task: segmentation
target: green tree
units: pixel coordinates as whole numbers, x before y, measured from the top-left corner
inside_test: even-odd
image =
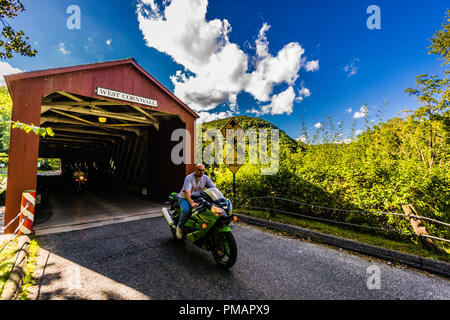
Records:
[[[449,131],[448,128],[450,114],[449,110],[450,102],[450,71],[446,68],[450,61],[450,9],[449,9],[444,23],[441,30],[438,30],[430,40],[431,42],[428,53],[437,55],[439,59],[443,61],[442,67],[444,67],[443,76],[431,75],[424,74],[416,77],[416,88],[409,88],[404,91],[410,95],[415,95],[419,101],[420,107],[411,115],[409,123],[411,128],[419,135],[421,139],[415,139],[423,144],[416,144],[416,148],[422,159],[431,168],[435,164],[439,154],[448,150]],[[438,133],[441,126],[446,129],[442,135]]]
[[[9,148],[10,128],[11,115],[12,107],[12,102],[6,86],[1,86],[0,89],[0,152],[3,152],[7,153]]]
[[[22,55],[31,57],[36,55],[37,51],[30,46],[27,41],[29,38],[25,35],[23,30],[15,31],[10,25],[7,20],[16,17],[19,13],[24,11],[25,7],[20,0],[0,0],[0,20],[3,25],[0,38],[0,59],[5,59],[12,58],[14,52]],[[20,128],[28,133],[31,131],[42,136],[49,135],[54,135],[53,131],[49,128],[43,128],[18,122],[11,121],[12,102],[6,87],[2,86],[0,89],[0,151],[7,151],[9,148],[9,144],[10,128]]]
[[[27,133],[32,132],[36,134],[40,135],[44,137],[47,135],[53,136],[54,134],[51,128],[43,128],[19,122],[11,121],[12,103],[8,90],[5,86],[1,86],[0,89],[0,152],[4,152],[7,153],[9,149],[10,132],[11,128],[18,128],[23,130],[27,132]]]
[[[25,35],[23,30],[16,31],[10,25],[7,20],[16,17],[18,13],[22,12],[26,9],[19,0],[0,0],[0,20],[3,25],[3,28],[1,32],[0,43],[0,59],[5,59],[12,58],[14,52],[26,56],[35,56],[37,52],[36,50],[31,48],[31,45],[27,41],[29,38]]]
[[[432,44],[429,48],[430,49],[429,54],[435,54],[439,56],[441,60],[444,60],[443,65],[446,65],[450,63],[450,9],[448,9],[446,15],[447,13],[446,19],[445,17],[447,23],[444,22],[441,30],[438,30],[430,40]]]

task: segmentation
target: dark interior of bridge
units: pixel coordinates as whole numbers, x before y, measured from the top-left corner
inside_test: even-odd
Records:
[[[67,196],[67,208],[79,206],[78,200],[101,195],[104,202],[109,204],[117,200],[119,206],[121,197],[130,201],[131,194],[141,199],[154,200],[163,200],[168,194],[181,186],[180,177],[184,178],[185,170],[184,165],[174,165],[170,159],[170,151],[176,143],[171,141],[171,134],[174,129],[186,127],[177,115],[155,111],[131,105],[103,100],[57,91],[43,98],[41,112],[41,127],[51,128],[54,134],[39,138],[39,158],[59,158],[61,162],[61,173],[56,176],[38,175],[38,194],[41,194],[43,213],[45,207],[52,207],[51,201],[56,195],[61,199]],[[71,187],[72,173],[79,168],[88,175],[85,190],[78,195]],[[44,214],[36,214],[36,223],[47,218]]]

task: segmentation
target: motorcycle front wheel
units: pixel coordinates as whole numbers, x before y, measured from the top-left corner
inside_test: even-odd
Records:
[[[212,254],[215,260],[218,265],[226,268],[230,268],[235,264],[237,256],[237,248],[236,243],[234,237],[231,232],[215,232],[213,239],[214,242],[211,249]]]

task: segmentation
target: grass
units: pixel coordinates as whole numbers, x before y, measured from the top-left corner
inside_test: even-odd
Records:
[[[277,213],[275,217],[270,217],[269,213],[264,211],[242,210],[238,209],[235,213],[240,213],[259,218],[293,225],[322,233],[344,238],[360,242],[406,253],[421,256],[427,258],[448,262],[450,262],[450,253],[446,250],[447,254],[431,251],[426,249],[412,239],[399,240],[395,239],[389,239],[388,235],[384,235],[379,233],[372,233],[359,231],[354,228],[349,228],[336,225],[329,223],[320,222],[298,217],[294,217],[287,214]]]
[[[28,300],[29,287],[34,284],[34,271],[37,265],[36,259],[39,248],[37,241],[33,238],[28,249],[28,254],[26,262],[24,268],[24,273],[22,276],[22,282],[19,295],[17,300]],[[11,273],[17,254],[19,250],[17,237],[15,237],[0,254],[0,298],[6,283],[10,277]],[[0,249],[3,245],[5,244],[0,244]]]
[[[12,267],[14,264],[15,258],[18,251],[18,245],[17,238],[15,238],[6,246],[4,250],[0,252],[0,298],[2,294],[6,283],[10,277]],[[0,250],[6,243],[6,241],[0,244]]]
[[[29,246],[27,262],[24,268],[24,274],[22,278],[22,285],[20,293],[17,300],[28,300],[29,287],[35,284],[34,272],[37,266],[37,255],[39,248],[38,244],[35,238],[33,238]]]

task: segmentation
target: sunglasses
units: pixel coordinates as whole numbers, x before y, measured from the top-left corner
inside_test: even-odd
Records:
[[[204,172],[206,170],[204,169],[197,169],[198,172]]]

